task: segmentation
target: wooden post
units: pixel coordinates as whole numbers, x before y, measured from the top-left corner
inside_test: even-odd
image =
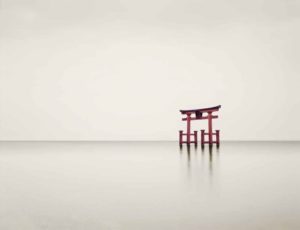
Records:
[[[190,140],[191,132],[190,131],[191,127],[190,122],[191,124],[191,113],[187,113],[187,134],[186,132],[187,138],[187,145],[190,145]]]
[[[197,145],[198,143],[197,131],[194,131],[194,144]]]
[[[205,130],[202,129],[201,132],[201,146],[204,147],[205,135]]]
[[[209,146],[212,146],[213,142],[212,125],[212,112],[208,112],[208,128],[209,142]]]
[[[183,132],[181,129],[179,132],[179,143],[181,147],[182,145],[182,140],[183,142],[182,138],[183,136]]]
[[[218,148],[220,144],[220,138],[219,133],[220,135],[220,130],[216,130],[216,143]]]

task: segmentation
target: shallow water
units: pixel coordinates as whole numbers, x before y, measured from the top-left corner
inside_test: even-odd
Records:
[[[265,230],[300,229],[300,142],[223,142],[219,150],[214,147],[210,153],[208,148],[203,149],[191,147],[189,151],[184,146],[181,151],[176,142],[0,142],[0,229],[10,230],[23,229],[35,230],[39,229],[68,230],[86,229],[90,230],[99,229],[143,230],[210,229],[217,230],[254,229]]]

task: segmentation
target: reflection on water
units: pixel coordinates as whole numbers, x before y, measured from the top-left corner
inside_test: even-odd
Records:
[[[186,162],[186,166],[187,174],[189,178],[189,181],[193,181],[194,184],[198,184],[198,189],[203,189],[203,183],[206,182],[209,187],[207,188],[212,189],[213,184],[218,180],[217,176],[218,168],[218,164],[220,149],[215,147],[199,148],[193,145],[191,146],[183,146],[179,148],[180,155],[180,159]]]
[[[296,142],[277,143],[273,142],[224,142],[220,149],[206,147],[205,149],[184,146],[178,150],[177,142],[28,142],[0,142],[0,229],[34,229],[103,229],[142,230],[146,229],[179,230],[183,229],[196,230],[200,229],[213,230],[257,229],[264,230],[300,229],[300,143]]]

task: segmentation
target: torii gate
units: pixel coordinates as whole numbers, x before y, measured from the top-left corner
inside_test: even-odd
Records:
[[[197,135],[197,130],[192,133],[191,132],[191,121],[194,120],[208,120],[208,130],[207,134],[204,129],[202,130],[201,131],[201,146],[204,147],[204,144],[208,143],[210,147],[214,144],[215,142],[218,148],[220,144],[220,135],[219,137],[220,131],[218,130],[215,131],[217,132],[213,132],[212,125],[212,120],[218,118],[218,116],[213,114],[213,112],[217,112],[221,107],[221,105],[217,106],[208,108],[197,109],[185,110],[180,110],[181,114],[186,115],[186,117],[182,118],[183,121],[187,121],[187,129],[186,133],[183,133],[183,129],[179,131],[179,143],[181,147],[183,143],[185,143],[189,146],[192,142],[196,145],[198,144]],[[184,141],[182,136],[186,136],[186,140]],[[208,136],[208,141],[205,140],[205,136]],[[213,136],[215,136],[215,140],[213,140]],[[191,140],[192,135],[193,136],[193,140]]]

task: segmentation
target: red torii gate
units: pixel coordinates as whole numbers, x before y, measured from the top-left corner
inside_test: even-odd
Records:
[[[181,114],[186,115],[186,117],[182,118],[183,121],[187,121],[187,126],[186,133],[183,133],[183,129],[179,131],[179,143],[181,147],[183,143],[185,143],[189,146],[192,142],[196,145],[198,144],[197,137],[197,130],[192,133],[191,132],[191,121],[194,120],[208,120],[208,131],[206,134],[205,129],[201,130],[201,146],[204,147],[204,144],[208,143],[210,147],[215,143],[216,143],[218,148],[220,144],[220,135],[219,137],[220,131],[218,130],[215,131],[217,132],[213,132],[212,125],[212,120],[218,118],[218,116],[213,114],[213,112],[217,112],[221,107],[221,105],[216,106],[208,108],[197,109],[185,110],[180,110]],[[182,136],[186,136],[186,140],[184,141]],[[208,141],[205,140],[205,136],[208,136]],[[216,136],[215,140],[213,140],[213,136]],[[191,140],[191,137],[193,137],[193,140]]]

